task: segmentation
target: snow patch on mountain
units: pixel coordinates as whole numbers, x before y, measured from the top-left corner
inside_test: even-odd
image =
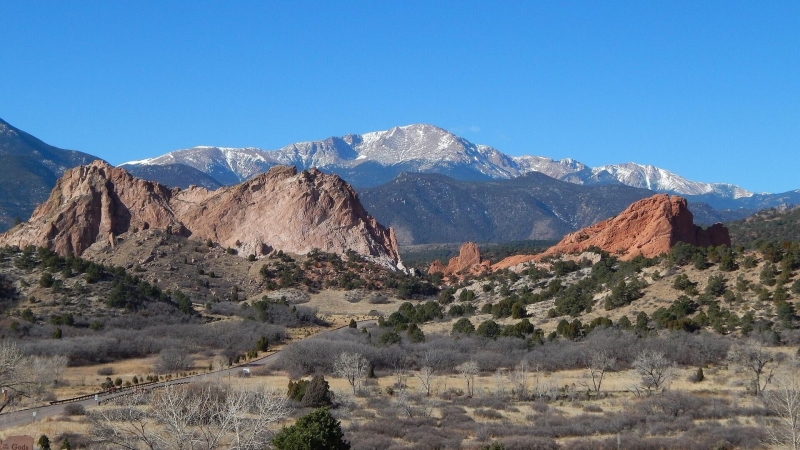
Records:
[[[713,194],[732,199],[751,197],[753,193],[732,184],[695,182],[656,166],[631,163],[601,166],[593,168],[571,158],[556,160],[547,157],[527,155],[512,157],[490,146],[475,144],[444,129],[428,124],[413,124],[379,131],[328,138],[324,140],[294,143],[277,150],[267,151],[256,148],[237,148],[202,146],[175,151],[158,157],[128,162],[122,166],[169,164],[185,164],[206,173],[225,185],[241,182],[278,164],[294,165],[302,169],[314,167],[334,172],[342,170],[351,174],[360,164],[371,163],[370,170],[408,171],[417,172],[462,173],[478,173],[488,178],[501,179],[513,178],[534,171],[568,182],[590,185],[619,183],[641,188],[684,195]]]

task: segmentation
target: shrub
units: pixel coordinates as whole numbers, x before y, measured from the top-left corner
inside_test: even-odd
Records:
[[[386,304],[390,303],[390,299],[386,296],[381,294],[376,294],[374,295],[369,297],[368,302],[371,304]]]
[[[466,302],[470,302],[474,300],[475,298],[475,294],[472,290],[466,289],[464,289],[460,292],[459,297],[459,301]]]
[[[112,367],[103,367],[99,369],[98,368],[97,374],[103,376],[108,376],[113,375],[114,372]]]
[[[461,318],[453,324],[451,334],[455,335],[458,334],[465,334],[469,335],[475,332],[475,328],[469,319],[465,318]]]
[[[411,324],[406,332],[410,342],[415,343],[425,342],[425,336],[422,330],[415,324]]]
[[[501,334],[503,330],[501,326],[491,319],[480,324],[476,330],[476,334],[480,336],[493,339],[497,337]]]
[[[71,403],[64,406],[64,415],[69,416],[82,416],[86,414],[85,407],[78,403]]]
[[[40,287],[48,288],[52,287],[54,284],[55,280],[52,275],[48,272],[46,272],[41,275],[39,282]]]
[[[37,446],[38,444],[40,450],[51,450],[50,439],[45,435],[41,435],[39,439],[37,441]]]
[[[308,380],[302,380],[302,379],[295,382],[291,380],[289,382],[287,396],[288,398],[298,402],[302,401],[308,386],[309,382]]]
[[[699,367],[697,371],[691,376],[690,376],[689,380],[692,382],[698,383],[704,381],[705,378],[703,368]]]
[[[314,376],[310,382],[308,382],[303,396],[300,402],[303,407],[315,407],[315,408],[332,405],[333,395],[329,388],[329,384],[324,378],[324,376],[318,374]]]
[[[493,409],[485,408],[479,408],[475,410],[475,416],[493,420],[498,420],[503,419],[503,415]]]
[[[282,429],[273,440],[273,444],[277,450],[349,450],[351,445],[343,439],[344,435],[339,422],[330,413],[329,408],[320,408],[299,418],[294,425]]]
[[[726,282],[725,278],[721,275],[713,275],[708,278],[708,283],[705,289],[705,293],[714,297],[718,297],[724,293],[726,289]]]
[[[377,343],[380,346],[390,346],[395,344],[399,344],[401,342],[401,338],[397,332],[390,331],[383,334],[378,338]]]

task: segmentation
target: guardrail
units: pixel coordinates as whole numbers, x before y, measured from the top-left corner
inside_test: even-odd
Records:
[[[127,391],[133,389],[145,387],[159,383],[158,381],[148,381],[150,382],[141,383],[134,385],[122,387],[114,387],[106,390],[71,398],[57,400],[48,402],[51,405],[55,405],[95,398],[95,396],[104,396]]]

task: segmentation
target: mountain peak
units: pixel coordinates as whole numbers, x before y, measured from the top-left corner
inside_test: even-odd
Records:
[[[255,148],[233,148],[204,146],[181,150],[154,158],[126,163],[125,166],[169,164],[184,164],[202,172],[224,185],[241,182],[278,164],[295,165],[303,169],[317,167],[338,173],[355,185],[362,187],[375,186],[389,181],[402,172],[435,172],[464,180],[509,179],[534,171],[558,179],[584,185],[619,184],[682,195],[712,195],[726,200],[752,196],[754,194],[732,184],[695,182],[686,179],[666,170],[650,165],[628,163],[590,167],[572,158],[556,160],[547,157],[526,155],[511,157],[490,146],[475,144],[443,128],[427,123],[413,123],[384,130],[328,138],[323,140],[298,142],[273,151],[266,151]]]

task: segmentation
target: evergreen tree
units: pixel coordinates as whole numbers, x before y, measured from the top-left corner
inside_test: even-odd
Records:
[[[695,378],[695,382],[700,382],[704,381],[704,372],[702,367],[699,367],[694,378]]]
[[[330,392],[329,385],[322,375],[315,375],[305,388],[305,392],[300,403],[304,407],[317,407],[328,406],[332,404],[332,393]]]
[[[471,334],[475,332],[475,328],[468,318],[462,317],[457,321],[453,324],[451,333],[452,335],[463,334]]]
[[[422,330],[415,324],[410,324],[407,331],[407,335],[410,341],[414,343],[425,342],[425,336]]]
[[[320,408],[299,418],[295,424],[289,427],[285,427],[273,438],[273,444],[277,450],[350,450],[350,444],[343,439],[344,435],[339,422],[330,413],[329,408]]]
[[[41,435],[37,442],[38,447],[39,446],[40,450],[51,450],[49,438],[45,435]]]

